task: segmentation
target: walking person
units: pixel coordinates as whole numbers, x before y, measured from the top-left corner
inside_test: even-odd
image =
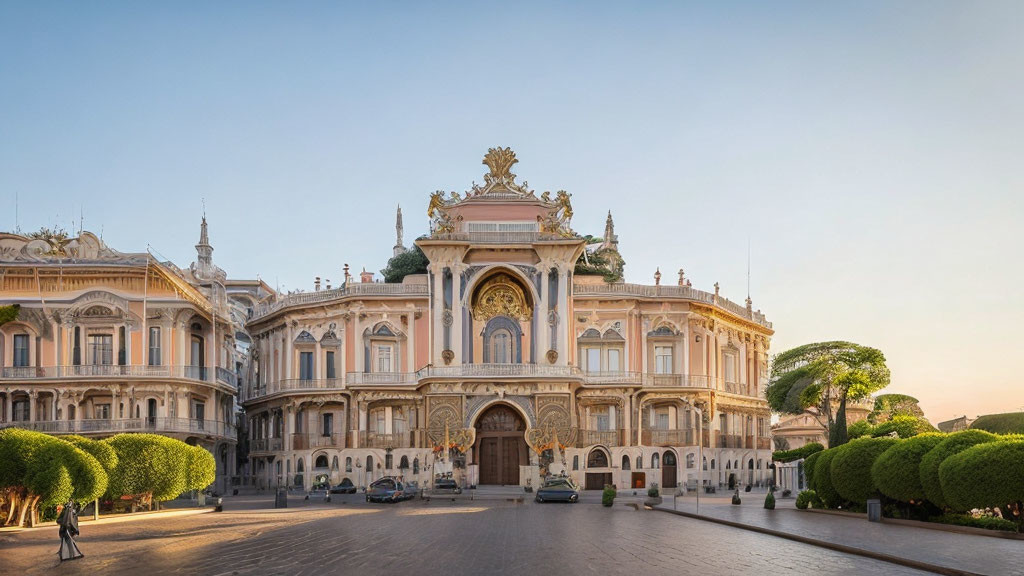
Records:
[[[76,512],[74,500],[70,500],[64,506],[57,520],[57,522],[60,527],[59,534],[61,541],[60,548],[58,553],[61,561],[77,559],[84,556],[77,546],[74,537],[79,535],[77,510]]]

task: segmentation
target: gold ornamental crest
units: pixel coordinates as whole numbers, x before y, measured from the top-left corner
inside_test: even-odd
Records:
[[[499,274],[486,282],[479,290],[476,297],[472,312],[474,320],[485,322],[496,316],[504,316],[523,321],[529,321],[532,315],[532,309],[521,287],[506,274]]]

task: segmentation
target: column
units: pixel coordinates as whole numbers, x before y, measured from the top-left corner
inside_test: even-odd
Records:
[[[410,312],[406,315],[408,328],[407,330],[406,345],[407,361],[407,372],[415,372],[417,368],[415,364],[415,312]]]
[[[546,352],[551,349],[550,340],[550,329],[548,324],[549,280],[549,275],[550,265],[546,262],[542,261],[539,265],[541,267],[541,281],[540,302],[538,306],[540,313],[538,316],[538,326],[536,330],[537,337],[537,352],[538,358],[543,360],[546,364]],[[536,360],[538,364],[541,360]]]
[[[29,421],[32,422],[36,421],[36,405],[38,394],[34,389],[29,392]]]
[[[354,360],[355,364],[354,368],[354,372],[364,372],[364,360],[362,331],[360,323],[360,310],[353,311],[353,318],[354,326],[352,335],[353,341]]]
[[[285,328],[283,345],[284,365],[284,374],[283,379],[289,379],[293,377],[292,362],[294,353],[292,344],[294,339],[291,328]]]
[[[444,348],[443,336],[444,332],[443,325],[444,301],[443,296],[443,268],[439,265],[430,267],[433,278],[432,294],[433,312],[433,329],[432,333],[433,345],[431,363],[441,363],[441,353]]]
[[[568,285],[568,271],[564,266],[560,266],[558,270],[559,277],[558,288],[559,291],[557,305],[558,318],[559,318],[557,335],[559,359],[558,364],[564,366],[568,365],[570,356],[567,342],[568,332],[571,326],[568,311],[568,300],[570,292]]]
[[[454,357],[453,364],[462,364],[463,343],[462,338],[463,329],[462,322],[463,318],[461,302],[461,277],[462,267],[457,264],[451,267],[453,291],[452,306],[452,315],[453,319],[451,336],[452,340],[451,347],[454,353]]]
[[[289,451],[293,450],[293,444],[292,434],[294,434],[295,428],[295,420],[296,416],[293,409],[290,407],[285,407],[285,420],[283,445],[284,451]]]
[[[625,430],[625,446],[629,446],[633,443],[631,442],[632,424],[632,398],[629,394],[624,397],[623,423],[623,427]]]
[[[683,361],[682,366],[683,372],[687,379],[689,378],[690,370],[690,341],[692,336],[689,330],[689,326],[688,324],[684,327],[683,334],[683,347],[682,345]]]

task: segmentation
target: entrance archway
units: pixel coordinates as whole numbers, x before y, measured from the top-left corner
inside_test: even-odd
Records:
[[[677,485],[677,462],[675,454],[670,451],[666,451],[663,456],[662,461],[662,488],[675,488]]]
[[[477,435],[474,445],[474,457],[479,470],[479,485],[518,485],[520,481],[520,466],[527,464],[527,446],[525,440],[525,423],[517,411],[506,404],[498,404],[490,408],[479,417],[476,424]]]

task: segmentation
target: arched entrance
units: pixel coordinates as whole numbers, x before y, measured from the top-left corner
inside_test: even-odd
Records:
[[[479,485],[518,485],[520,481],[520,465],[527,465],[527,446],[524,439],[525,423],[517,411],[507,405],[499,404],[490,408],[479,417],[476,426],[477,432],[474,447],[475,460],[479,468]]]
[[[677,485],[677,462],[675,454],[670,451],[666,451],[663,456],[662,461],[662,488],[675,488]]]

